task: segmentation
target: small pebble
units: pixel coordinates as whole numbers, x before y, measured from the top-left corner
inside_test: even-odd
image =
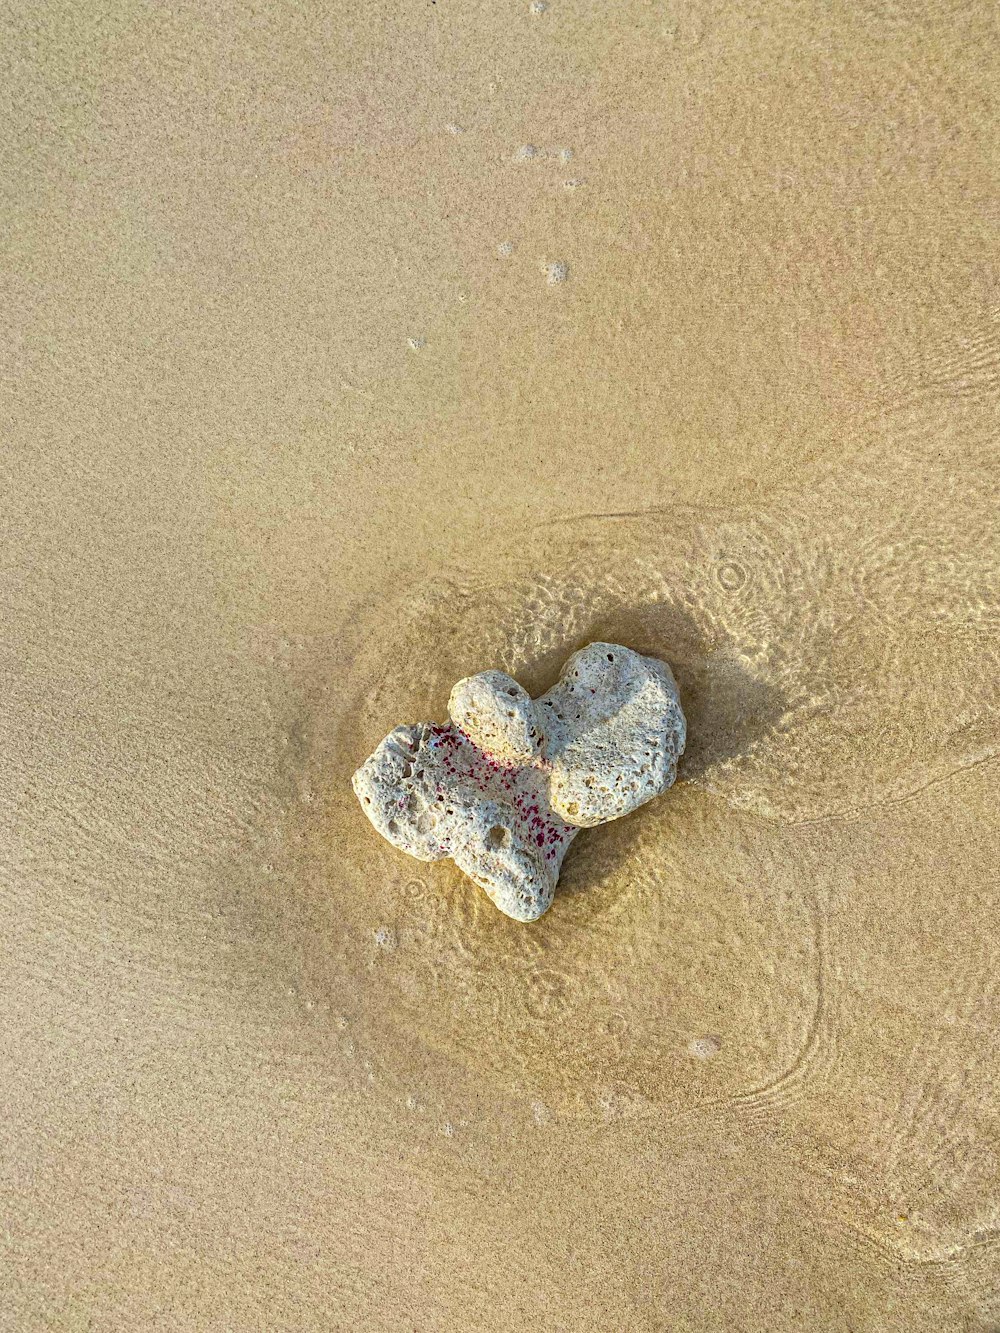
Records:
[[[718,1054],[722,1046],[721,1039],[715,1035],[706,1035],[691,1041],[689,1049],[692,1054],[702,1059],[710,1058]]]

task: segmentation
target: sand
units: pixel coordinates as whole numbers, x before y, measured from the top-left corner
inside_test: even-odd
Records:
[[[424,0],[388,5],[91,4],[8,5],[2,47],[3,642],[0,1328],[15,1330],[824,1330],[986,1333],[1000,1326],[1000,935],[997,695],[1000,55],[994,6],[955,0],[755,5]],[[394,724],[442,716],[453,681],[494,666],[544,690],[569,652],[600,637],[672,662],[690,727],[678,784],[665,798],[575,840],[551,912],[533,927],[506,921],[451,863],[412,862],[373,834],[350,789],[350,773]]]

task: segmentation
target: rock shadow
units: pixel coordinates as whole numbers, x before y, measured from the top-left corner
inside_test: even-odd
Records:
[[[785,696],[771,684],[756,677],[731,640],[699,622],[684,608],[663,602],[638,607],[622,605],[599,614],[577,638],[546,653],[517,675],[534,698],[553,685],[568,655],[595,640],[617,642],[640,653],[658,657],[669,663],[677,680],[688,729],[686,749],[678,770],[678,782],[697,781],[708,775],[715,765],[747,754],[761,745],[773,734],[786,710]]]

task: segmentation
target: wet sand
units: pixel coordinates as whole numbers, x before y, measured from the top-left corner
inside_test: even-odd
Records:
[[[1000,1326],[1000,1033],[997,451],[1000,331],[996,14],[985,4],[686,5],[429,3],[336,9],[53,5],[7,14],[3,59],[4,511],[0,1033],[3,1329],[581,1329],[985,1333]],[[531,927],[506,920],[450,862],[416,863],[376,837],[351,792],[350,773],[396,723],[441,718],[454,680],[496,666],[540,692],[574,649],[600,637],[671,661],[689,721],[689,749],[669,795],[573,842],[551,912]]]

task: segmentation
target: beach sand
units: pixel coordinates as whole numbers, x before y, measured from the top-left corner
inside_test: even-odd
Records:
[[[997,800],[1000,50],[995,7],[984,3],[506,3],[90,5],[9,6],[2,45],[3,265],[2,871],[0,1328],[15,1330],[702,1330],[987,1333],[1000,1327],[1000,817]],[[507,921],[450,862],[417,863],[378,839],[351,792],[350,774],[395,724],[441,718],[456,678],[496,666],[537,692],[590,639],[618,641],[673,664],[690,727],[678,783],[664,798],[574,841],[552,910],[534,926]]]

